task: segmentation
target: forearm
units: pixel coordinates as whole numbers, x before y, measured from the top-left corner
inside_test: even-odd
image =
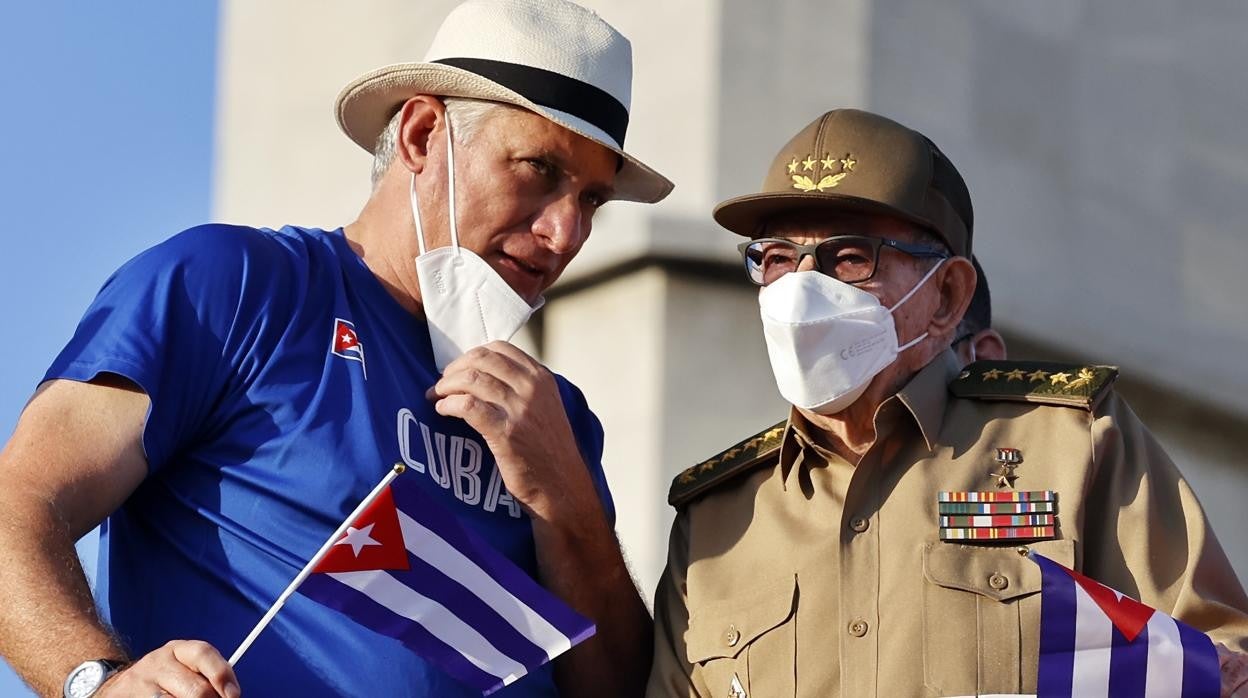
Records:
[[[0,565],[0,588],[5,590],[4,612],[0,616],[0,650],[13,667],[41,696],[60,696],[64,679],[74,666],[86,659],[125,657],[123,649],[99,619],[67,525],[50,507],[41,503],[19,502],[12,490],[0,499],[0,549],[4,557]]]
[[[628,570],[617,540],[601,509],[597,506],[563,518],[534,517],[533,527],[539,569],[544,585],[580,613],[592,619],[597,625],[596,634],[555,661],[555,675],[562,695],[573,698],[581,696],[639,696],[643,692],[651,661],[653,636],[651,619]]]

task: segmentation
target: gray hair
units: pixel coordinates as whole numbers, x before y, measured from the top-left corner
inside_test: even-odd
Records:
[[[457,97],[444,99],[448,121],[450,122],[455,141],[462,145],[470,142],[488,116],[501,109],[515,109],[511,105],[485,100]],[[374,151],[374,159],[371,174],[372,186],[375,188],[386,171],[395,160],[398,128],[400,120],[401,109],[392,117],[375,142]]]

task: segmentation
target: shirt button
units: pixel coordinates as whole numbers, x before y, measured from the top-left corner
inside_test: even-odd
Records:
[[[869,520],[863,517],[855,517],[850,521],[850,526],[853,531],[857,533],[861,533],[865,531],[869,528]]]
[[[740,640],[741,634],[735,625],[730,625],[726,631],[724,637],[726,644],[730,647],[736,646]]]
[[[868,625],[866,621],[862,619],[855,619],[848,625],[848,633],[855,637],[862,637],[866,635],[868,630]]]
[[[1009,585],[1009,581],[1007,577],[999,573],[994,573],[988,578],[988,583],[991,588],[998,591],[1006,589]]]

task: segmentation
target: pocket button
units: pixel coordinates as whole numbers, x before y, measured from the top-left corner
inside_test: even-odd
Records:
[[[733,625],[729,625],[724,636],[725,643],[730,647],[735,647],[741,639],[741,632]]]
[[[989,576],[988,583],[992,589],[999,591],[1006,589],[1009,585],[1008,577],[999,573],[995,573]]]

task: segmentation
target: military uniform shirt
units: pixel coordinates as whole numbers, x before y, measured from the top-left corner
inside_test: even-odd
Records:
[[[856,466],[814,444],[796,410],[785,427],[778,452],[681,504],[671,535],[668,564],[656,594],[656,655],[647,695],[728,697],[957,695],[1036,692],[1041,578],[1036,564],[1018,552],[1023,545],[1198,628],[1238,651],[1248,650],[1248,601],[1189,487],[1140,421],[1111,390],[1081,406],[955,397],[947,387],[961,373],[953,354],[948,351],[919,372],[901,392],[886,401],[876,413],[877,440]],[[1056,538],[1033,542],[987,541],[970,545],[940,540],[936,499],[940,491],[998,491],[994,457],[997,447],[1017,448],[1024,460],[1016,469],[1015,489],[1058,492]]]

